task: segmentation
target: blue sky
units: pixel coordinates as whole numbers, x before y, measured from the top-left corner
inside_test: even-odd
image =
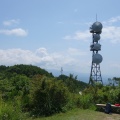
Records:
[[[100,53],[103,57],[103,61],[101,64],[101,68],[102,76],[115,77],[113,76],[120,77],[120,57],[119,53],[120,49],[120,1],[118,0],[112,1],[114,0],[103,0],[99,1],[93,0],[87,1],[89,0],[0,0],[0,65],[4,65],[25,64],[30,64],[39,66],[49,71],[56,70],[60,71],[60,68],[63,67],[63,74],[65,70],[66,71],[89,75],[92,57],[92,52],[88,49],[92,41],[92,36],[89,31],[89,27],[96,21],[96,13],[97,15],[97,20],[103,24],[103,28],[100,41],[101,45],[102,45]]]

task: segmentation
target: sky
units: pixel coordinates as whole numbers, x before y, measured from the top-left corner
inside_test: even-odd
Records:
[[[103,58],[102,64],[100,64],[102,76],[113,77],[120,77],[120,53],[119,55],[120,47],[120,0],[103,0],[99,1],[93,0],[0,0],[0,65],[4,65],[9,66],[17,64],[28,64],[35,65],[49,71],[54,73],[56,71],[60,72],[61,66],[63,69],[63,73],[67,72],[75,74],[78,74],[78,76],[85,74],[89,77],[91,67],[92,57],[92,53],[90,50],[90,45],[92,41],[92,35],[89,31],[90,26],[96,21],[96,13],[97,15],[97,21],[101,22],[103,26],[100,42],[101,46],[101,51],[99,51]]]

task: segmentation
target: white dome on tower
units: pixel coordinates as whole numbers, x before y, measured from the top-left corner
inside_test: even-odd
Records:
[[[100,51],[101,49],[101,45],[99,43],[95,43],[90,45],[90,50],[93,51]]]
[[[95,55],[94,54],[92,59],[93,63],[94,63],[98,64],[102,62],[103,59],[101,55],[97,53]]]
[[[94,45],[93,49],[99,51],[97,50],[101,50],[101,45],[97,43],[95,44]]]
[[[99,39],[100,41],[100,35],[98,34],[94,34],[93,37],[94,42],[98,42]]]
[[[101,32],[101,31],[103,27],[101,23],[99,22],[95,22],[94,24],[93,22],[92,29],[95,33],[96,32]]]

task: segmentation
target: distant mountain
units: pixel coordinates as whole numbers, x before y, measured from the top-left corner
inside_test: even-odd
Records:
[[[26,77],[31,77],[37,74],[45,75],[49,77],[55,77],[53,76],[57,77],[61,75],[61,71],[53,69],[50,69],[46,70],[36,66],[30,65],[21,64],[12,66],[7,66],[1,65],[0,68],[0,74],[3,73],[5,74],[6,72],[6,76],[10,77],[9,76],[9,75],[14,73],[15,74],[20,74],[28,76]],[[71,73],[73,76],[77,76],[77,80],[80,81],[87,83],[89,83],[89,75],[91,74],[87,73],[80,73],[72,71],[63,71],[63,74],[67,76],[69,76]],[[108,84],[108,78],[113,78],[113,76],[107,75],[102,74],[102,79],[104,84]]]
[[[71,75],[69,74],[74,74],[72,75],[77,76],[77,80],[82,81],[88,83],[89,81],[89,74],[85,73],[81,73],[70,71],[63,71],[63,74],[67,76]],[[47,71],[51,72],[53,75],[57,77],[61,75],[61,71],[52,69],[48,69]]]
[[[0,68],[0,73],[3,73],[7,75],[5,76],[9,76],[8,77],[12,75],[17,74],[24,75],[28,77],[31,77],[37,74],[45,75],[49,77],[55,77],[51,74],[53,73],[50,73],[47,71],[41,68],[36,66],[30,65],[18,64],[20,65],[9,66],[5,66],[1,65]]]
[[[77,80],[87,83],[89,83],[89,79],[90,73],[81,73],[70,71],[63,71],[63,74],[69,76],[71,74],[73,74],[75,77],[77,74]],[[109,75],[107,75],[103,73],[102,76],[103,83],[104,85],[108,84],[108,78],[113,78],[113,76]],[[46,70],[50,72],[55,76],[57,77],[62,74],[61,73],[59,70],[50,69]]]

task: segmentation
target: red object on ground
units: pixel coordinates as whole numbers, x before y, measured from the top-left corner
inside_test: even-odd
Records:
[[[115,106],[120,106],[120,104],[115,104]]]

